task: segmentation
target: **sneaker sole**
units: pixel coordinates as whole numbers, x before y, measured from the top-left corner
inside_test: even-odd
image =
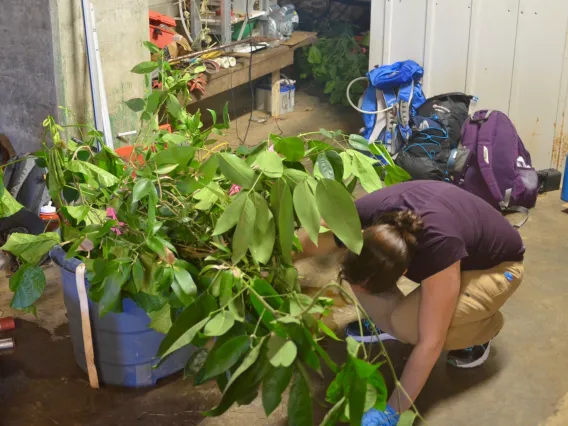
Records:
[[[491,342],[489,342],[487,349],[484,353],[482,357],[470,363],[464,364],[458,365],[460,364],[453,363],[448,360],[448,364],[454,367],[464,369],[468,369],[477,367],[483,364],[488,358],[490,351],[491,346]]]
[[[368,336],[352,335],[348,333],[346,334],[351,337],[357,341],[357,342],[366,343],[375,343],[381,341],[394,340],[398,340],[393,336],[387,333],[382,333],[377,336],[376,335]]]

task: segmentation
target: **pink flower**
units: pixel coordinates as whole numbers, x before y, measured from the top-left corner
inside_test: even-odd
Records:
[[[114,208],[107,208],[106,213],[107,217],[118,221],[115,210]],[[117,235],[121,235],[122,231],[117,227],[112,227],[111,230],[112,231]],[[123,227],[124,223],[119,221],[118,225]]]
[[[272,144],[268,147],[268,151],[270,152],[274,152],[274,145]]]
[[[229,192],[229,196],[235,195],[241,191],[242,187],[235,184],[233,184],[230,189]]]

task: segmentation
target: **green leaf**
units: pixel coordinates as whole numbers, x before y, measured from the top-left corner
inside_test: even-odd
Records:
[[[324,418],[320,426],[334,426],[338,423],[345,408],[345,397],[336,403],[328,412]]]
[[[295,377],[290,392],[288,404],[288,424],[296,426],[312,426],[313,424],[312,398],[310,394],[309,386],[304,376],[300,373],[296,372]]]
[[[386,384],[383,376],[378,369],[368,378],[368,383],[373,386],[376,391],[376,401],[374,405],[374,408],[380,411],[386,410],[387,404],[388,394]]]
[[[360,181],[363,188],[369,193],[373,192],[383,187],[382,183],[377,173],[373,167],[369,162],[369,158],[362,154],[358,152],[353,152],[352,160],[353,158],[353,174],[358,177]]]
[[[10,304],[11,308],[23,310],[31,306],[44,293],[46,282],[45,277],[42,269],[36,265],[24,264],[10,277],[9,284],[9,288],[15,293]]]
[[[288,169],[285,169],[283,174],[287,183],[288,183],[291,188],[295,188],[296,185],[302,182],[308,178],[309,176],[307,173],[300,170],[292,169],[286,168]]]
[[[316,199],[306,179],[305,181],[297,185],[293,194],[293,202],[296,213],[301,224],[307,232],[312,242],[316,245],[318,244],[320,221],[320,215],[317,208]]]
[[[149,61],[145,61],[147,62],[142,62],[133,67],[131,71],[132,73],[141,74],[145,74],[150,73],[159,67],[157,62]]]
[[[327,179],[335,179],[335,174],[332,166],[330,162],[324,152],[321,152],[317,157],[316,164],[322,176]]]
[[[191,377],[196,376],[199,371],[201,370],[205,363],[208,356],[209,351],[204,348],[199,348],[193,352],[190,358],[186,364],[184,368],[184,379]]]
[[[274,367],[288,367],[295,361],[297,354],[297,348],[294,342],[290,340],[285,340],[277,335],[273,335],[268,342],[268,349],[267,356]]]
[[[147,315],[152,319],[148,327],[165,334],[168,332],[172,325],[171,314],[171,309],[170,305],[166,303],[159,311],[148,312]]]
[[[271,259],[275,241],[275,226],[272,214],[269,210],[267,202],[260,194],[255,192],[253,195],[253,200],[256,212],[256,215],[252,240],[249,247],[251,254],[256,261],[261,264],[265,264]]]
[[[376,402],[377,396],[377,392],[375,388],[370,384],[367,384],[367,391],[365,396],[364,413],[373,408]]]
[[[137,181],[133,188],[133,193],[132,202],[134,203],[139,201],[148,195],[153,186],[153,184],[149,179],[143,178]]]
[[[140,98],[134,98],[124,102],[128,108],[134,112],[138,112],[143,111],[145,107],[145,103],[144,99]]]
[[[203,178],[208,179],[213,179],[215,176],[217,172],[218,168],[218,159],[216,156],[212,156],[200,165],[200,173]]]
[[[290,264],[292,263],[292,258],[291,254],[293,246],[294,230],[294,217],[292,196],[288,184],[283,180],[277,180],[272,187],[270,198],[272,206],[277,212],[277,218],[279,239],[282,257],[285,263]]]
[[[245,161],[233,154],[225,153],[220,153],[218,156],[220,172],[233,183],[238,185],[246,189],[250,189],[256,181],[256,174]]]
[[[233,385],[237,385],[237,381],[241,375],[246,372],[248,373],[249,368],[257,361],[264,343],[266,336],[260,339],[259,344],[250,350],[240,365],[232,374],[230,379],[225,388],[222,400],[217,407],[204,413],[207,416],[217,416],[223,413],[231,406],[238,396],[234,394],[236,389],[233,389]]]
[[[144,41],[143,44],[149,51],[151,53],[158,53],[162,50],[160,48],[153,43],[149,41]]]
[[[234,318],[231,312],[226,310],[220,312],[213,317],[206,325],[203,334],[210,337],[220,336],[226,333],[234,324]]]
[[[39,235],[25,234],[15,232],[15,233],[10,234],[8,240],[0,249],[11,253],[15,256],[21,259],[28,264],[35,265],[50,251],[52,247],[59,243],[60,239],[59,234],[52,232],[44,233]]]
[[[232,247],[232,262],[235,264],[239,262],[246,254],[249,246],[253,238],[256,215],[256,210],[253,201],[247,196],[245,199],[244,205],[239,218],[237,222],[235,231],[233,236]]]
[[[344,169],[343,162],[341,156],[337,152],[333,151],[326,151],[325,154],[326,158],[330,164],[333,170],[335,180],[342,183],[343,179],[342,178],[344,173]]]
[[[367,390],[367,380],[358,376],[357,374],[352,374],[348,400],[349,406],[349,418],[351,426],[360,426],[365,407]]]
[[[176,145],[182,144],[188,142],[188,137],[182,134],[178,133],[167,133],[163,135],[162,136],[162,141],[168,143],[170,143]],[[158,155],[162,153],[163,152],[167,152],[170,148],[163,150]],[[193,148],[191,147],[185,147],[188,148]]]
[[[242,216],[244,207],[249,195],[245,193],[240,193],[234,197],[231,197],[232,202],[230,203],[219,218],[213,231],[213,235],[220,235],[228,231],[234,227],[237,223],[240,217]]]
[[[349,178],[353,173],[352,159],[348,152],[341,152],[339,155],[342,160],[344,168],[343,176],[343,180],[345,180]]]
[[[417,416],[416,413],[410,410],[407,410],[401,414],[397,424],[397,426],[412,426]]]
[[[229,301],[228,306],[229,310],[233,315],[235,321],[244,322],[245,318],[245,308],[242,296],[237,296]]]
[[[349,137],[348,141],[350,146],[359,151],[370,152],[369,146],[368,142],[363,136],[355,134],[351,134]]]
[[[299,161],[303,158],[305,153],[304,148],[304,142],[301,138],[293,136],[293,137],[282,138],[282,137],[271,135],[271,138],[274,142],[274,150],[278,153],[284,156],[284,158],[288,161],[294,162]]]
[[[115,310],[119,307],[121,300],[120,296],[122,288],[124,285],[130,273],[130,268],[123,270],[115,269],[111,274],[106,276],[102,283],[103,289],[103,294],[101,299],[99,302],[99,316],[102,317],[111,311]]]
[[[68,164],[68,169],[73,172],[80,173],[88,176],[92,176],[96,177],[100,185],[104,187],[109,187],[114,185],[118,183],[119,181],[117,177],[103,169],[88,162],[83,161],[79,160],[71,160]]]
[[[24,207],[11,195],[9,191],[3,189],[0,199],[0,218],[3,218],[11,216],[16,213]],[[48,184],[50,191],[52,191],[52,186]],[[50,179],[51,172],[48,175],[48,179]]]
[[[138,258],[134,263],[132,267],[132,278],[136,288],[139,292],[147,288],[147,283],[143,265],[141,261]]]
[[[65,206],[64,208],[66,213],[77,221],[77,224],[79,224],[83,221],[84,221],[87,216],[89,212],[89,206],[87,205],[78,205],[76,206]]]
[[[329,94],[335,90],[336,86],[336,81],[334,80],[328,80],[324,88],[324,94]]]
[[[164,339],[161,343],[158,352],[158,356],[164,358],[171,353],[178,349],[191,343],[197,334],[205,325],[209,321],[209,317],[203,318],[203,312],[199,304],[199,300],[186,308],[184,310],[175,321]]]
[[[361,343],[357,342],[355,339],[350,336],[348,336],[345,341],[346,341],[347,346],[347,350],[350,357],[355,359],[358,357],[358,353],[360,349],[361,345]]]
[[[284,168],[283,169],[282,159],[279,155],[274,152],[268,151],[262,151],[255,160],[255,164],[259,166],[258,167],[261,172],[267,176],[271,178],[278,178],[282,176]]]
[[[309,48],[308,57],[308,62],[312,64],[320,64],[322,61],[322,54],[318,48],[317,46],[313,45]]]
[[[321,320],[318,320],[317,322],[320,330],[329,337],[337,341],[341,341],[343,340],[339,339],[335,333]]]
[[[191,146],[170,146],[162,151],[161,151],[154,156],[153,160],[157,166],[168,164],[178,164],[181,168],[185,168],[192,159],[195,153],[195,148]]]
[[[287,388],[292,377],[293,367],[280,367],[276,368],[271,368],[265,376],[263,381],[262,390],[262,401],[266,416],[268,416],[280,405],[282,398],[282,394]]]
[[[336,138],[334,137],[336,136],[329,131],[325,129],[321,128],[319,131],[322,135],[328,138],[332,139]]]
[[[169,173],[178,168],[178,164],[167,164],[157,167],[156,172],[156,173],[160,175],[164,175]]]
[[[193,296],[197,294],[197,288],[195,283],[191,275],[187,270],[183,268],[178,266],[173,266],[175,281],[179,284],[184,293],[188,295]]]
[[[154,91],[145,99],[147,100],[146,104],[145,113],[147,113],[151,115],[155,113],[158,109],[160,104],[161,96],[161,92],[159,91]]]
[[[196,209],[201,210],[209,210],[219,199],[219,194],[222,194],[222,190],[217,182],[212,182],[207,183],[207,186],[197,191],[193,196],[194,199],[200,200],[195,206]]]
[[[212,351],[209,355],[203,367],[204,369],[204,375],[201,379],[202,383],[209,379],[227,371],[234,365],[249,348],[250,344],[250,340],[249,336],[238,336],[229,340],[217,349]]]
[[[316,200],[318,209],[322,217],[332,231],[345,245],[348,248],[355,253],[360,253],[363,245],[363,240],[361,232],[361,223],[353,201],[350,195],[342,185],[334,180],[327,179],[323,179],[318,182],[316,192]]]
[[[177,98],[174,94],[170,93],[168,96],[166,103],[166,108],[169,113],[176,119],[180,119],[182,111],[182,108]]]

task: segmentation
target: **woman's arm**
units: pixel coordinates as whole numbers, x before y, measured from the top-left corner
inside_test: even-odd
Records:
[[[303,228],[298,231],[298,237],[304,251],[298,253],[294,256],[294,260],[299,260],[305,258],[327,255],[337,248],[334,235],[330,230],[324,233],[320,233],[318,237],[318,242],[317,247],[310,239],[306,231]],[[327,224],[322,220],[320,225],[327,228]]]
[[[447,268],[423,281],[421,287],[421,298],[419,316],[419,341],[413,350],[400,378],[400,384],[411,400],[410,402],[403,391],[396,388],[388,403],[399,413],[410,408],[411,404],[420,393],[442,351],[448,331],[456,306],[460,288],[460,260]]]

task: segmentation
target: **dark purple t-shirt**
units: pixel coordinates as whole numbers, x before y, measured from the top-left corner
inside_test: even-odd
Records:
[[[430,181],[413,181],[387,187],[370,194],[356,201],[356,206],[360,216],[363,228],[373,225],[383,213],[401,210],[411,210],[418,214],[424,222],[424,229],[418,236],[418,247],[406,276],[417,283],[441,271],[461,259],[461,270],[482,270],[491,268],[505,261],[522,261],[525,249],[519,233],[500,213],[482,199],[455,186],[444,182]]]

